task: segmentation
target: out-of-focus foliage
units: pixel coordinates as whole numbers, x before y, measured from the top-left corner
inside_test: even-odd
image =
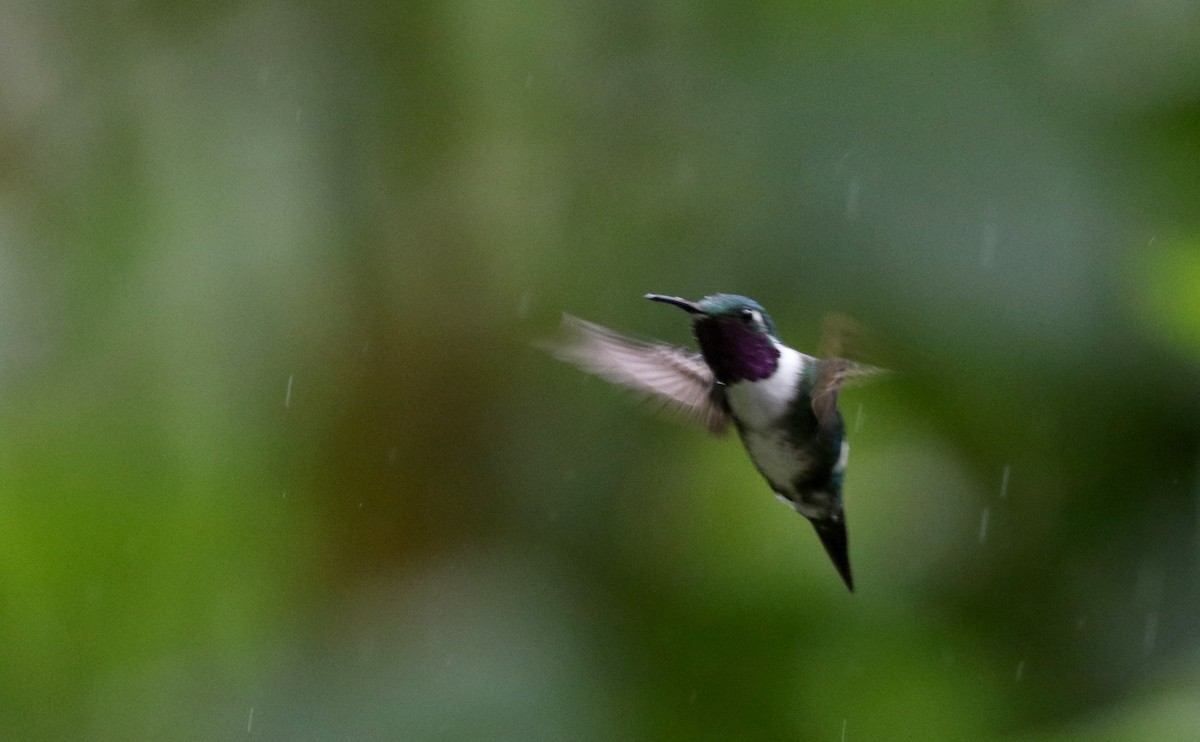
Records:
[[[0,729],[3,739],[930,739],[1103,740],[1192,739],[1200,735],[1200,513],[1200,10],[1191,2],[765,4],[644,2],[130,3],[9,1],[0,10]],[[644,292],[749,294],[768,307],[787,342],[812,350],[825,312],[849,312],[881,339],[874,359],[899,373],[842,396],[854,450],[846,486],[857,594],[847,595],[805,521],[777,504],[738,446],[652,415],[622,393],[555,362],[531,346],[567,311],[626,331],[688,343],[685,317],[639,299]]]

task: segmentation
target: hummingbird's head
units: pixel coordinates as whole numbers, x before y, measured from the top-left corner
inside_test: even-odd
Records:
[[[678,307],[693,315],[693,328],[703,356],[719,382],[731,384],[741,381],[757,381],[770,377],[778,367],[780,348],[773,322],[759,303],[740,295],[716,294],[694,302],[671,296],[647,294],[645,298]]]

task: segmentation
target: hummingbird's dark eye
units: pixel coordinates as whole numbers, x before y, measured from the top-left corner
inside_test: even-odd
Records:
[[[742,320],[748,324],[757,324],[761,323],[762,319],[761,313],[756,310],[746,308],[741,311],[740,316]]]

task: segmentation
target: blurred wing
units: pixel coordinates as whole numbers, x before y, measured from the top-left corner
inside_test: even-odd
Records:
[[[879,345],[878,339],[867,340],[868,333],[858,322],[846,315],[838,313],[829,313],[824,318],[819,349],[819,354],[823,360],[819,361],[817,379],[813,394],[813,409],[822,431],[831,432],[837,424],[837,396],[844,384],[890,373],[882,368],[847,360],[844,355],[858,355],[868,345]]]
[[[841,435],[842,422],[837,407],[838,392],[844,379],[844,365],[849,362],[839,359],[822,359],[818,362],[816,383],[812,395],[812,408],[818,423],[819,430],[826,435]]]
[[[554,356],[607,380],[646,394],[681,412],[690,420],[703,424],[713,433],[720,435],[727,427],[731,417],[722,387],[716,384],[712,372],[699,354],[669,345],[643,342],[569,315],[564,315],[563,324],[568,336],[564,342],[544,345]]]
[[[843,384],[848,381],[866,378],[886,373],[886,371],[877,367],[860,364],[842,358],[818,359],[816,382],[812,397],[812,408],[818,422],[819,428],[825,434],[840,434],[841,421],[837,407],[838,394]]]
[[[821,358],[838,359],[854,358],[868,360],[887,354],[887,344],[879,334],[871,331],[847,315],[832,312],[825,315],[822,324],[822,331],[817,355]],[[884,369],[864,363],[852,363],[851,378],[855,378],[887,373]]]

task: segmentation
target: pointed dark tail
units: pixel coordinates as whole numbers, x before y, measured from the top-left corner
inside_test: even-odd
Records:
[[[827,553],[849,590],[854,591],[853,579],[850,564],[848,550],[848,540],[844,517],[843,513],[838,513],[835,517],[811,521]]]

